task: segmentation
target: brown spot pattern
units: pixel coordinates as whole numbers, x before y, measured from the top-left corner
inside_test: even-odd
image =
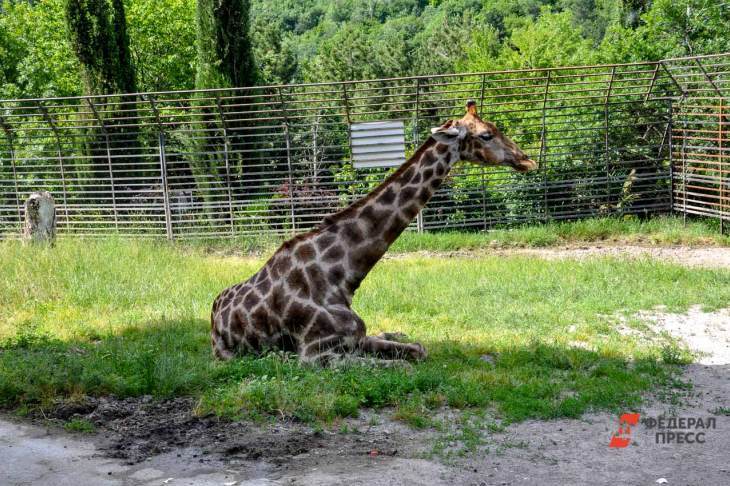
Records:
[[[430,139],[410,159],[369,195],[341,211],[326,217],[319,228],[297,236],[284,243],[264,267],[247,281],[226,289],[214,300],[211,321],[211,342],[217,356],[229,359],[240,348],[256,351],[271,347],[304,353],[303,359],[329,359],[334,353],[346,351],[366,339],[364,322],[350,309],[351,298],[365,277],[394,240],[398,237],[429,199],[442,180],[449,167],[443,160],[450,151],[450,147]],[[382,340],[377,346],[407,346]]]
[[[297,247],[295,253],[296,257],[301,261],[309,261],[313,259],[316,255],[315,249],[310,243],[304,243]]]
[[[308,297],[310,293],[309,283],[307,281],[301,269],[295,268],[290,272],[289,277],[287,281],[290,289],[294,291],[299,291],[304,297]]]

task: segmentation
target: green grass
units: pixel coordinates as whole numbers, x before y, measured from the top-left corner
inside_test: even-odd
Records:
[[[294,357],[274,353],[263,358],[246,357],[223,364],[212,360],[209,345],[209,315],[211,302],[220,290],[251,275],[265,258],[208,256],[200,247],[111,239],[87,241],[65,239],[54,248],[24,247],[15,242],[0,242],[0,408],[48,407],[56,399],[111,394],[121,397],[148,394],[156,396],[192,395],[200,398],[199,410],[231,417],[295,417],[304,421],[325,422],[357,414],[360,407],[394,407],[395,416],[417,427],[429,426],[432,411],[443,405],[463,409],[490,409],[506,422],[534,418],[576,417],[591,409],[625,409],[638,405],[642,392],[667,381],[679,356],[674,343],[654,344],[617,334],[610,316],[665,305],[672,311],[684,311],[693,303],[716,309],[730,302],[730,272],[690,269],[646,260],[624,261],[611,259],[548,261],[525,257],[431,258],[416,256],[380,262],[355,297],[354,307],[367,322],[369,332],[400,331],[428,347],[429,358],[410,369],[316,368],[300,366]],[[480,359],[485,353],[497,357],[493,365]]]
[[[72,419],[63,424],[64,429],[70,432],[79,433],[91,433],[95,431],[95,426],[90,422],[84,419]]]

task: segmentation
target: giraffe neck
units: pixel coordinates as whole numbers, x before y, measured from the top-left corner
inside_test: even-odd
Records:
[[[423,208],[441,184],[458,157],[458,148],[437,142],[430,137],[401,167],[368,195],[344,210],[325,219],[321,231],[337,233],[344,251],[342,260],[346,263],[345,282],[344,290],[352,294],[375,264],[379,261],[389,247]]]

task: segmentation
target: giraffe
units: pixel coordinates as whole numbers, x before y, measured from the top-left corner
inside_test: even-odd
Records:
[[[214,356],[226,361],[241,353],[257,353],[267,349],[278,349],[298,353],[300,362],[326,364],[332,360],[361,353],[374,355],[383,360],[407,359],[420,360],[428,354],[420,343],[400,342],[395,333],[367,336],[365,323],[351,308],[353,296],[368,273],[429,200],[457,161],[462,160],[488,166],[497,165],[508,166],[519,172],[528,172],[538,166],[492,123],[479,119],[474,101],[468,100],[466,113],[461,119],[451,120],[431,130],[432,135],[408,160],[369,194],[348,207],[326,217],[317,229],[296,236],[282,244],[261,269],[247,280],[223,291],[214,301],[211,316],[211,340]]]

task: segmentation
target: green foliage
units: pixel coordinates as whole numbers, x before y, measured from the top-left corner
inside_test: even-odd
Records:
[[[127,3],[127,19],[129,28],[130,48],[137,73],[137,83],[140,91],[161,91],[194,88],[195,70],[195,31],[193,27],[195,23],[193,0],[168,0],[162,1],[132,0]]]
[[[656,60],[667,57],[724,52],[730,50],[730,37],[726,34],[730,28],[730,4],[711,0],[654,0],[648,8],[642,7],[636,8],[637,12],[644,12],[638,19],[628,22],[628,26],[618,23],[611,26],[601,46],[604,60],[612,61]]]
[[[42,2],[4,2],[0,12],[0,96],[5,98],[26,97],[62,96],[77,95],[81,93],[81,81],[78,61],[72,52],[64,17],[65,0],[46,0]]]
[[[669,56],[730,51],[730,5],[710,0],[474,0],[323,1],[265,0],[251,3],[247,0],[125,0],[130,51],[136,70],[136,86],[142,90],[162,90],[209,86],[231,86],[380,77],[517,67],[653,60]],[[78,13],[95,11],[99,21],[94,27],[72,35],[63,24],[66,0],[46,0],[42,2],[5,2],[0,10],[0,92],[4,96],[72,95],[82,92],[79,68],[69,41],[81,35],[98,47],[80,52],[95,67],[89,81],[102,84],[116,68],[120,86],[129,86],[129,71],[107,62],[125,41],[119,13],[121,0],[70,0],[68,9]],[[109,27],[111,36],[99,36]],[[104,44],[109,52],[98,50]]]
[[[546,11],[535,21],[529,21],[523,26],[513,31],[508,46],[502,53],[504,60],[504,66],[510,68],[544,68],[553,66],[590,64],[594,63],[591,40],[585,39],[581,30],[575,27],[573,15],[569,12],[553,13]]]

